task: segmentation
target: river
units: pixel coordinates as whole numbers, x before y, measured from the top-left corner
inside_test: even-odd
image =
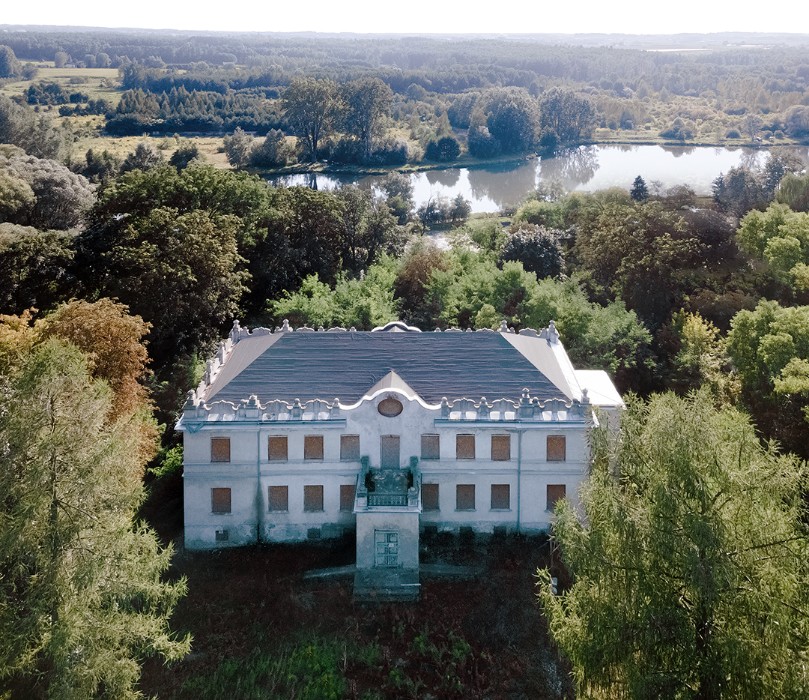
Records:
[[[452,198],[459,193],[471,202],[473,212],[496,212],[516,205],[541,182],[559,181],[567,191],[594,191],[616,186],[628,190],[637,175],[641,175],[653,191],[655,187],[664,189],[677,185],[688,185],[699,195],[711,194],[711,181],[734,166],[762,164],[767,158],[767,149],[642,145],[595,145],[581,147],[553,157],[524,160],[472,168],[446,168],[410,174],[416,207],[437,196]],[[382,176],[344,176],[316,173],[269,178],[276,185],[304,185],[319,189],[331,189],[342,184],[376,185]],[[786,148],[809,164],[809,147],[790,146]]]

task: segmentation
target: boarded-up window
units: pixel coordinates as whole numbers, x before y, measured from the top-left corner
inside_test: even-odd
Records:
[[[268,455],[269,461],[288,461],[288,440],[287,436],[270,436],[268,440]]]
[[[566,485],[562,484],[563,485],[547,485],[547,504],[546,509],[549,511],[553,511],[557,502],[565,498],[566,496]]]
[[[552,435],[547,436],[547,461],[554,461],[558,462],[566,460],[566,436]]]
[[[475,484],[458,484],[456,487],[456,510],[475,510]]]
[[[510,435],[491,435],[491,459],[495,461],[507,461],[511,459],[510,446],[511,444]]]
[[[496,510],[506,510],[510,509],[510,484],[491,484],[491,509]]]
[[[456,436],[456,459],[475,459],[475,436],[473,435],[460,434]]]
[[[353,511],[355,498],[355,485],[340,485],[340,510],[349,512]]]
[[[348,461],[358,461],[360,458],[360,440],[359,435],[342,435],[340,445],[340,459]]]
[[[285,485],[281,486],[269,486],[269,510],[275,512],[284,512],[288,511],[288,486]]]
[[[322,435],[310,435],[304,437],[304,460],[322,460],[324,456],[323,437]]]
[[[211,488],[211,504],[212,512],[222,514],[231,512],[231,488]]]
[[[304,487],[304,511],[309,512],[316,512],[323,511],[323,485],[309,485]]]
[[[213,437],[211,440],[211,462],[230,462],[230,438],[222,437]]]
[[[439,435],[435,434],[423,434],[421,437],[421,460],[436,460],[440,458],[440,442]]]
[[[431,483],[422,483],[421,491],[422,501],[422,507],[423,511],[437,511],[440,509],[439,504],[439,485]]]

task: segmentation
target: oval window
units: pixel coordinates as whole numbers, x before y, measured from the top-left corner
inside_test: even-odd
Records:
[[[398,400],[394,398],[387,398],[378,403],[378,410],[381,415],[388,417],[394,417],[399,415],[403,410],[403,404]]]

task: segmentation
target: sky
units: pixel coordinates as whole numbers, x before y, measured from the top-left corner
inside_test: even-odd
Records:
[[[284,0],[257,2],[210,0],[140,0],[136,2],[85,0],[39,0],[35,2],[11,0],[0,10],[0,24],[24,24],[234,31],[293,31],[383,33],[619,33],[636,34],[704,33],[729,31],[784,32],[809,32],[809,4],[802,0],[787,0],[778,12],[743,10],[741,3],[714,2],[703,0],[680,0],[672,5],[634,0],[579,0],[575,2],[508,0],[453,2],[446,0],[310,0],[301,3]]]

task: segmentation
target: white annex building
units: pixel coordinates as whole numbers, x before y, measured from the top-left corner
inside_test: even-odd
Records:
[[[262,542],[283,542],[335,537],[351,529],[357,532],[357,568],[392,567],[417,569],[419,533],[426,528],[457,531],[466,526],[479,533],[544,531],[549,527],[555,502],[562,497],[574,500],[589,465],[588,433],[600,415],[608,415],[624,405],[606,373],[573,369],[553,324],[541,331],[462,331],[423,332],[397,321],[369,332],[340,329],[314,331],[308,328],[244,329],[237,323],[208,366],[202,383],[189,397],[177,427],[184,434],[184,494],[185,546],[197,549]]]

